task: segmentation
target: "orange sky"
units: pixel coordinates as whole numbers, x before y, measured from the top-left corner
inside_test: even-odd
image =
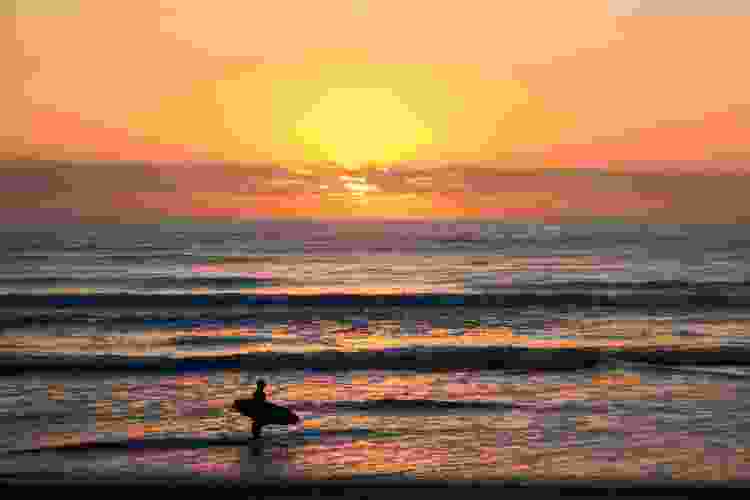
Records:
[[[744,61],[744,47],[750,46],[750,9],[729,0],[700,4],[662,0],[528,0],[524,2],[357,0],[248,2],[216,1],[135,0],[119,5],[90,0],[12,0],[0,6],[0,48],[4,77],[0,82],[0,156],[0,208],[31,220],[45,209],[78,215],[111,214],[124,219],[165,215],[372,217],[492,217],[600,216],[732,221],[745,217],[741,194],[750,155],[750,70]],[[694,201],[701,185],[723,190],[720,200],[697,212]],[[65,167],[16,159],[20,157],[67,162]],[[565,176],[533,174],[543,169],[565,169]]]

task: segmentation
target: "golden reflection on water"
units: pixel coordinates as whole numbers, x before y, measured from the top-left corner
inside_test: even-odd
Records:
[[[606,374],[592,374],[589,379],[583,379],[582,383],[499,383],[491,384],[468,381],[453,382],[447,374],[389,376],[378,382],[360,377],[349,383],[316,383],[312,380],[305,383],[287,385],[277,394],[281,398],[288,401],[318,401],[400,399],[475,400],[529,401],[571,401],[606,400],[635,401],[669,399],[696,400],[726,400],[732,398],[735,390],[733,384],[717,383],[685,384],[674,383],[664,384],[644,384],[637,374],[610,373]]]
[[[260,334],[253,328],[234,327],[180,331],[170,330],[154,330],[141,334],[97,335],[22,335],[6,334],[0,337],[0,352],[18,352],[76,354],[111,354],[137,356],[166,356],[180,358],[199,356],[228,356],[261,352],[311,353],[332,350],[344,352],[363,351],[378,351],[401,348],[512,346],[534,349],[634,350],[717,350],[734,338],[750,340],[750,321],[744,320],[692,322],[685,324],[669,319],[615,319],[548,321],[539,332],[527,332],[505,326],[491,327],[468,323],[462,328],[453,329],[423,325],[420,332],[406,331],[399,322],[391,320],[372,320],[360,326],[334,321],[318,321],[303,327],[294,324],[272,328],[269,338]]]
[[[655,475],[658,466],[667,466],[673,479],[709,479],[724,480],[747,476],[750,472],[750,453],[744,449],[733,450],[723,456],[716,456],[699,447],[690,449],[677,446],[653,446],[613,449],[599,449],[577,445],[573,442],[556,446],[552,443],[535,443],[534,431],[529,430],[530,418],[511,415],[506,417],[485,418],[482,424],[468,425],[457,417],[442,416],[423,420],[409,417],[373,417],[370,424],[375,428],[403,433],[398,437],[386,439],[362,439],[350,443],[312,444],[290,454],[290,459],[311,477],[322,478],[343,477],[364,473],[405,473],[423,479],[465,478],[470,479],[506,479],[516,477],[531,479],[643,479]],[[346,425],[345,418],[336,418],[320,424],[322,428]],[[504,443],[498,443],[498,435],[508,436]],[[589,432],[603,431],[593,427]]]
[[[458,294],[466,292],[464,286],[450,285],[439,287],[432,285],[416,286],[410,285],[387,285],[375,286],[371,284],[365,285],[346,285],[338,284],[327,286],[319,286],[313,285],[293,287],[277,287],[255,288],[246,291],[250,295],[278,295],[301,296],[336,295],[396,295],[441,294]]]
[[[747,320],[695,321],[686,324],[669,319],[587,319],[550,322],[543,330],[552,337],[565,336],[574,336],[577,341],[584,344],[615,347],[630,349],[652,349],[656,348],[686,350],[715,349],[720,347],[723,341],[729,337],[750,338],[750,324]]]
[[[505,401],[522,406],[555,405],[569,401],[732,401],[737,397],[734,383],[647,383],[638,374],[624,371],[594,372],[563,383],[530,373],[527,381],[480,382],[469,369],[464,373],[396,374],[371,371],[344,379],[311,375],[301,381],[266,387],[269,400],[290,406],[329,402],[329,409],[299,411],[305,423],[289,432],[317,430],[335,436],[361,426],[391,436],[339,439],[310,437],[300,445],[289,445],[279,458],[311,477],[330,478],[365,473],[405,473],[422,478],[597,478],[642,479],[656,473],[665,463],[674,479],[727,479],[750,476],[750,452],[740,448],[719,456],[679,432],[660,432],[649,420],[635,421],[608,415],[595,414],[575,416],[575,434],[563,443],[541,443],[531,417],[516,410],[502,414],[421,416],[337,415],[334,402],[388,399],[408,400]],[[398,321],[369,321],[363,328],[342,322],[316,322],[306,331],[294,325],[272,329],[270,340],[261,339],[254,328],[223,328],[204,331],[156,330],[143,335],[56,336],[7,334],[0,337],[0,351],[71,353],[122,353],[129,355],[211,356],[274,351],[292,352],[378,350],[407,347],[514,346],[537,348],[707,350],[720,349],[728,337],[748,337],[750,321],[704,321],[679,324],[671,319],[635,320],[615,319],[548,321],[541,332],[533,333],[508,328],[470,325],[460,330],[427,326],[418,333],[406,332]],[[98,399],[91,408],[97,433],[140,439],[163,434],[213,435],[224,432],[248,435],[250,421],[229,408],[233,400],[251,394],[240,371],[231,370],[214,380],[204,375],[179,375],[163,377],[154,385],[122,383],[111,386],[111,396]],[[169,455],[154,461],[189,463],[198,471],[229,473],[250,460],[247,449],[235,445]],[[35,441],[41,446],[76,445],[93,438],[81,432],[36,432]],[[609,451],[581,445],[584,439],[616,433],[628,437],[630,443]],[[47,391],[48,400],[59,403],[72,397],[69,389],[62,384],[49,384]],[[176,340],[186,336],[194,337],[189,349],[180,350]],[[245,336],[250,343],[232,344]],[[207,347],[215,340],[220,350]]]
[[[657,428],[653,418],[594,414],[574,416],[575,432],[555,442],[545,442],[539,431],[540,415],[524,410],[523,404],[557,403],[573,400],[723,400],[730,401],[736,398],[731,384],[707,383],[657,385],[644,383],[637,374],[614,371],[607,373],[594,373],[577,383],[545,381],[544,376],[530,375],[527,383],[482,383],[472,379],[472,373],[392,374],[358,374],[345,381],[325,376],[308,376],[300,383],[275,385],[272,378],[267,389],[269,400],[294,407],[300,403],[392,398],[404,399],[511,400],[522,405],[518,408],[474,414],[437,413],[430,415],[337,414],[335,408],[314,415],[300,411],[305,420],[299,427],[273,431],[281,437],[261,453],[274,455],[273,461],[287,463],[307,477],[330,478],[373,473],[404,473],[421,478],[499,478],[524,477],[529,479],[594,478],[642,479],[656,473],[658,464],[668,464],[674,479],[726,479],[750,476],[750,453],[743,449],[731,450],[719,457],[679,429],[667,432]],[[122,383],[111,386],[111,397],[97,399],[92,409],[98,435],[123,435],[132,440],[163,434],[214,435],[225,432],[248,436],[249,421],[228,407],[235,398],[248,396],[250,391],[240,371],[231,369],[218,378],[198,374],[161,377],[156,383]],[[169,450],[157,455],[132,455],[146,464],[165,463],[189,465],[197,472],[239,473],[255,459],[244,445],[217,445],[201,450]],[[77,445],[93,437],[74,432],[45,432],[35,435],[39,446]],[[581,443],[603,434],[619,433],[626,439],[618,449],[604,451]],[[71,392],[60,384],[49,386],[48,397],[58,402],[71,397]],[[285,444],[286,434],[302,431],[320,430],[319,437],[311,436]],[[357,438],[348,432],[365,426],[374,435]],[[158,408],[156,416],[147,414],[147,403]]]

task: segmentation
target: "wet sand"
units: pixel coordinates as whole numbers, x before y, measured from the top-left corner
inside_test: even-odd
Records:
[[[127,494],[155,494],[179,497],[191,496],[219,495],[223,498],[290,498],[323,497],[360,499],[367,498],[400,498],[430,496],[444,498],[473,498],[482,499],[578,497],[593,498],[663,496],[687,498],[733,492],[741,493],[750,488],[750,482],[742,481],[733,482],[677,481],[661,482],[593,481],[424,481],[391,477],[317,481],[282,481],[228,480],[223,477],[168,476],[146,478],[126,475],[93,477],[84,477],[35,474],[27,476],[0,477],[0,484],[17,494],[31,494],[54,489],[56,495],[73,492],[77,496],[111,494],[114,490]]]

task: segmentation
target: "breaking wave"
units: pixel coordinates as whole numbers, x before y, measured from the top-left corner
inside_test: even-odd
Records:
[[[569,283],[562,285],[516,288],[498,287],[487,293],[354,294],[347,293],[305,294],[266,293],[262,294],[236,293],[64,293],[9,293],[0,295],[0,308],[51,308],[100,307],[110,309],[144,308],[157,310],[167,308],[233,307],[237,306],[260,307],[264,306],[309,307],[487,307],[524,307],[537,306],[561,308],[570,307],[682,307],[686,308],[743,307],[750,306],[750,283],[713,282],[709,283],[687,283],[678,281],[607,285],[591,283]],[[262,280],[237,280],[233,278],[229,281],[234,287],[246,282],[255,287],[273,285]]]
[[[402,348],[385,350],[351,351],[330,350],[311,352],[258,352],[219,356],[200,356],[180,358],[160,356],[86,355],[9,353],[0,355],[0,373],[15,374],[27,371],[70,371],[85,372],[108,371],[194,371],[232,369],[241,369],[249,371],[267,371],[293,369],[308,369],[324,371],[379,369],[431,370],[448,369],[573,370],[595,367],[603,358],[603,354],[597,351],[578,349],[533,349],[511,346],[491,347],[431,348]]]

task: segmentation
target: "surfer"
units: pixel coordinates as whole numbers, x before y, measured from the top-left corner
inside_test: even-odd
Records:
[[[264,390],[266,384],[263,379],[256,380],[256,389],[253,395],[253,402],[258,405],[261,405],[266,402],[266,396]],[[263,425],[258,417],[253,420],[251,431],[252,431],[253,439],[258,439],[261,434]]]
[[[263,379],[259,379],[256,383],[256,390],[253,396],[254,402],[262,403],[266,401],[266,396],[264,392],[264,389],[266,385],[265,381]]]
[[[262,427],[268,425],[293,425],[299,422],[299,417],[286,408],[267,402],[264,390],[266,383],[262,378],[256,381],[256,389],[251,399],[239,399],[235,401],[232,407],[244,416],[251,418],[253,422],[251,428],[253,439],[257,439],[261,436]]]

